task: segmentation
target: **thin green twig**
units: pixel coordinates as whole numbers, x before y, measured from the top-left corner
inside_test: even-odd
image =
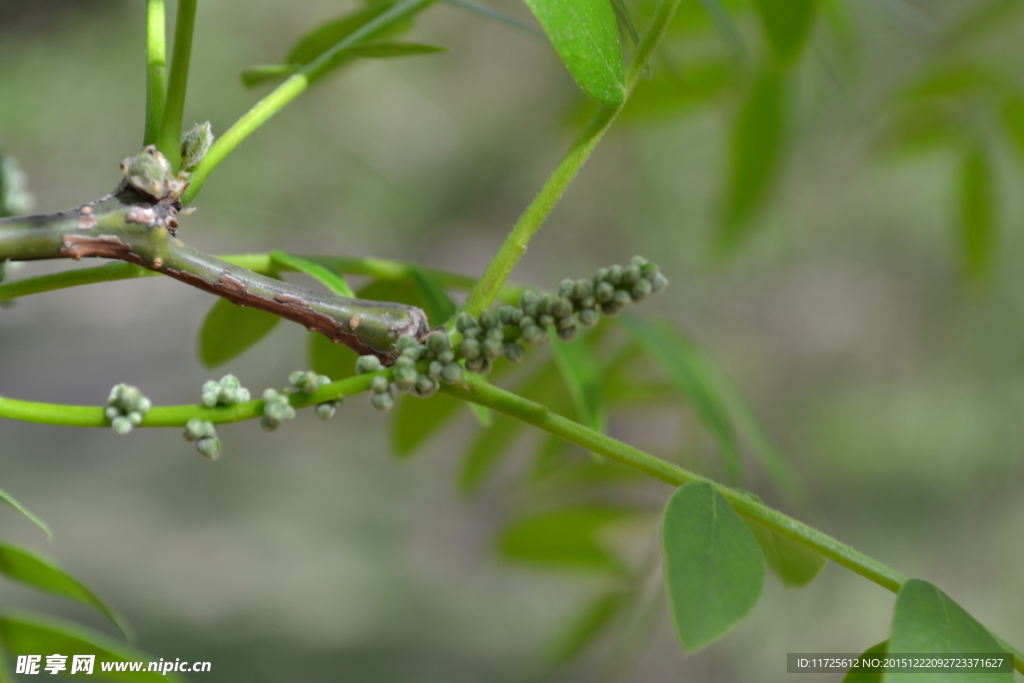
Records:
[[[282,83],[233,124],[212,146],[190,177],[190,184],[182,198],[182,203],[187,205],[193,200],[214,168],[245,139],[276,113],[308,88],[309,84],[332,67],[337,54],[372,35],[383,27],[414,14],[435,0],[404,0],[354,31]]]
[[[157,146],[171,164],[172,168],[177,171],[180,165],[180,144],[182,123],[187,87],[196,12],[197,0],[179,0],[175,28],[175,35],[171,66],[164,109]]]
[[[147,0],[147,44],[147,92],[144,146],[157,143],[164,110],[167,84],[166,79],[166,10],[164,0]]]
[[[492,304],[534,235],[554,208],[562,195],[621,111],[624,104],[618,107],[600,107],[573,143],[540,191],[522,215],[468,297],[461,309],[477,316]],[[627,101],[664,34],[680,0],[661,0],[626,68]]]

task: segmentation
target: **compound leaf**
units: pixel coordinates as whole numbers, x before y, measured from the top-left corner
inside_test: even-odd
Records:
[[[663,529],[663,543],[666,565],[666,580],[677,635],[684,649],[692,653],[721,638],[749,613],[756,603],[762,591],[765,572],[765,558],[751,531],[722,495],[708,483],[694,482],[681,487],[671,498],[665,511]]]

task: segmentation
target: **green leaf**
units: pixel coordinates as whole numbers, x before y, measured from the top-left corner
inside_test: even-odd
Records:
[[[399,400],[391,425],[391,436],[392,446],[397,455],[410,456],[434,434],[446,424],[449,418],[453,417],[464,402],[442,393],[438,393],[428,399],[422,399],[411,396],[404,396]]]
[[[622,105],[626,96],[625,78],[618,29],[613,8],[608,0],[574,0],[570,3],[563,0],[524,0],[543,27],[559,56],[582,90],[589,96],[603,105],[615,107]]]
[[[962,160],[959,179],[960,187],[960,243],[963,266],[967,275],[972,278],[982,277],[990,271],[993,257],[995,230],[995,213],[993,185],[995,180],[991,161],[986,150],[979,145],[968,152]]]
[[[889,653],[927,654],[932,655],[1003,653],[1003,649],[987,629],[937,587],[923,580],[911,579],[904,583],[897,596],[889,645]],[[964,673],[950,671],[937,673],[886,673],[881,680],[896,682],[959,683],[964,680]],[[986,683],[1012,683],[1013,672],[971,673],[970,680]]]
[[[708,368],[695,347],[668,322],[651,322],[635,316],[622,316],[623,324],[633,337],[642,344],[650,355],[663,369],[669,378],[690,404],[698,418],[714,435],[719,444],[730,482],[739,482],[742,477],[742,464],[739,457],[738,442],[725,404]]]
[[[218,299],[207,314],[199,334],[198,345],[199,360],[208,369],[217,367],[241,354],[271,331],[280,320],[279,317],[258,309],[239,306],[225,299]]]
[[[776,54],[783,64],[790,64],[798,58],[802,52],[814,20],[816,5],[815,0],[754,0],[763,27]]]
[[[51,561],[22,548],[5,543],[0,542],[0,571],[9,578],[32,587],[38,590],[64,597],[94,608],[107,617],[125,636],[130,638],[131,629],[125,620],[105,604],[87,588]]]
[[[333,55],[331,70],[357,58],[392,58],[430,54],[445,52],[447,48],[426,44],[379,41],[362,43],[340,50]],[[242,82],[247,87],[252,87],[266,83],[284,79],[300,71],[304,65],[298,64],[288,65],[265,65],[250,67],[242,72]]]
[[[755,522],[747,520],[747,524],[760,546],[768,565],[779,578],[788,586],[800,587],[808,584],[817,576],[827,563],[825,558],[793,540]]]
[[[424,309],[431,324],[435,326],[439,326],[447,321],[455,314],[457,307],[436,277],[419,267],[413,266],[411,270],[412,278],[424,302]]]
[[[356,297],[342,274],[336,270],[317,262],[281,251],[272,251],[270,255],[272,262],[284,268],[290,268],[309,275],[320,282],[334,293],[344,297],[352,298]]]
[[[741,61],[747,61],[748,51],[744,39],[732,16],[718,0],[698,0],[711,19],[715,26],[734,54]]]
[[[682,487],[671,497],[665,512],[663,528],[663,545],[666,563],[666,580],[677,635],[684,649],[692,653],[721,638],[749,613],[756,603],[762,591],[765,572],[765,559],[751,531],[723,497],[709,483],[695,482]]]
[[[869,668],[859,667],[855,669],[851,668],[843,678],[841,683],[881,683],[882,679],[882,668]],[[878,657],[882,657],[887,654],[889,645],[888,641],[883,641],[864,651],[861,656],[871,658]]]
[[[150,681],[165,683],[169,681],[185,683],[185,678],[172,674],[164,675],[154,672],[100,672],[100,662],[145,662],[156,661],[153,656],[125,645],[102,634],[69,622],[32,615],[8,613],[0,616],[0,640],[11,655],[20,655],[61,653],[86,655],[91,654],[96,656],[93,676],[100,679],[137,683]],[[67,663],[69,672],[71,663],[70,657]]]
[[[553,663],[560,664],[567,662],[581,652],[607,629],[628,602],[629,592],[618,589],[612,589],[601,594],[591,601],[573,621],[569,628],[558,639],[552,657]]]
[[[419,288],[409,278],[399,280],[375,280],[360,288],[357,294],[358,298],[375,301],[391,301],[405,304],[425,309],[426,303]]]
[[[327,376],[333,381],[355,376],[355,364],[358,356],[356,352],[343,344],[336,344],[321,333],[309,333],[308,338],[307,355],[309,368],[318,374]]]
[[[719,61],[700,64],[687,64],[684,74],[678,75],[660,69],[652,78],[641,81],[623,109],[620,120],[627,123],[645,123],[670,117],[676,117],[705,104],[721,93],[736,73],[729,64]]]
[[[732,250],[745,235],[751,222],[765,204],[779,164],[783,143],[784,121],[784,99],[783,84],[778,75],[765,72],[757,79],[734,124],[730,145],[730,168],[725,201],[723,220],[719,237],[719,247],[724,252]]]
[[[544,38],[543,33],[511,16],[501,12],[486,5],[472,0],[443,0],[451,5],[486,18],[505,24],[530,35],[539,38]]]
[[[29,510],[4,490],[0,489],[0,500],[14,508],[42,530],[44,531],[49,538],[53,537],[51,530],[44,521]]]
[[[560,340],[556,335],[551,335],[551,344],[555,362],[564,383],[583,424],[596,431],[604,433],[606,429],[607,410],[602,393],[601,373],[596,362],[587,346],[582,343],[567,343]]]
[[[636,514],[635,510],[607,507],[574,507],[538,514],[516,522],[501,533],[498,545],[501,556],[510,560],[554,569],[611,571],[618,574],[625,571],[623,564],[605,547],[600,534],[612,523],[621,521]]]
[[[475,403],[468,403],[467,405],[480,425],[485,428],[490,427],[493,423],[493,413],[490,409]]]
[[[1019,94],[1014,94],[1006,98],[1003,107],[1003,119],[1007,134],[1014,146],[1020,161],[1024,163],[1024,97]]]
[[[397,3],[393,0],[387,0],[379,2],[374,2],[320,25],[303,36],[296,42],[283,60],[285,64],[305,65],[311,63],[338,43],[363,26],[384,13]],[[374,33],[371,37],[379,37],[383,34],[394,35],[409,29],[412,25],[404,19],[397,24],[385,27]]]

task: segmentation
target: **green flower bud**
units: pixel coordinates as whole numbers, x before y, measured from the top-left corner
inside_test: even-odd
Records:
[[[437,360],[445,365],[452,363],[455,359],[456,355],[453,350],[449,350],[441,353],[437,355]]]
[[[481,328],[485,330],[489,330],[499,325],[500,323],[498,316],[492,310],[483,310],[479,317],[479,323]]]
[[[375,393],[381,393],[387,391],[390,383],[386,377],[382,376],[375,376],[371,382],[370,389]]]
[[[133,425],[129,419],[126,416],[120,415],[111,420],[111,425],[114,432],[119,435],[126,435],[132,431]]]
[[[593,280],[595,288],[599,283],[607,280],[610,271],[606,268],[601,268],[595,273]]]
[[[238,389],[242,387],[237,377],[231,374],[228,374],[221,378],[219,382],[219,386],[225,389]]]
[[[547,328],[553,326],[555,323],[555,317],[550,314],[543,314],[538,317],[537,321],[538,325],[542,328]]]
[[[447,384],[456,384],[462,381],[463,373],[463,367],[458,363],[452,362],[445,365],[442,371],[440,378],[441,381]]]
[[[596,307],[597,302],[594,296],[588,296],[579,301],[579,305],[581,309],[591,309]]]
[[[121,414],[119,409],[113,406],[111,406],[105,409],[105,414],[108,420],[112,420],[117,417]]]
[[[641,265],[641,270],[642,276],[648,279],[652,279],[660,270],[657,264],[651,263],[649,262]]]
[[[502,354],[504,343],[503,345],[503,340],[499,340],[488,338],[481,346],[481,352],[485,359],[492,361],[498,358]]]
[[[299,370],[290,373],[289,378],[289,383],[297,387],[304,383],[309,373],[305,371]]]
[[[211,125],[209,121],[202,123],[197,123],[189,130],[182,135],[181,142],[181,168],[185,171],[192,171],[203,159],[214,141]]]
[[[408,391],[413,388],[419,375],[414,367],[403,367],[395,370],[393,380],[396,388],[401,391]]]
[[[401,356],[412,359],[413,361],[417,361],[422,357],[424,349],[418,346],[411,346],[401,351]]]
[[[651,276],[652,293],[656,293],[661,292],[668,284],[667,278],[659,272]]]
[[[621,266],[617,265],[612,265],[608,270],[607,281],[614,285],[618,285],[621,284],[623,275],[623,270]]]
[[[575,287],[575,281],[569,278],[565,278],[560,284],[558,290],[559,296],[567,298],[572,297]]]
[[[439,385],[437,380],[425,375],[420,375],[416,381],[415,390],[418,395],[425,398],[433,394],[437,390]]]
[[[415,368],[415,360],[408,356],[404,355],[400,355],[395,361],[394,366],[396,368]]]
[[[611,301],[615,293],[615,289],[613,285],[607,282],[601,282],[594,288],[594,296],[597,302],[602,303],[607,303]]]
[[[463,334],[467,329],[479,326],[476,320],[472,315],[464,311],[458,314],[456,318],[456,329]]]
[[[498,326],[488,330],[484,341],[497,341],[502,342],[505,336],[504,327]]]
[[[426,338],[426,347],[430,353],[436,356],[451,348],[451,341],[448,335],[443,330],[437,330],[430,333]]]
[[[573,303],[567,298],[562,297],[554,301],[551,307],[551,314],[556,318],[564,318],[572,315],[573,311]]]
[[[649,263],[644,257],[638,255],[631,258],[630,262],[630,266],[636,265],[638,268],[642,268]]]
[[[623,284],[630,285],[636,283],[641,277],[641,270],[639,266],[631,264],[623,270],[622,280]]]
[[[525,348],[517,342],[510,342],[504,345],[503,350],[505,356],[511,363],[521,363],[525,358]]]
[[[510,305],[506,305],[498,308],[498,317],[501,324],[505,326],[516,324],[514,317],[518,310],[520,317],[522,314],[520,309]]]
[[[551,306],[555,298],[548,292],[544,291],[539,293],[537,299],[537,309],[539,314],[547,314],[551,312]]]
[[[389,411],[394,405],[394,398],[390,393],[384,392],[386,393],[375,393],[371,398],[371,405],[377,409],[383,411]]]
[[[610,317],[614,317],[618,314],[621,309],[612,302],[610,302],[601,304],[601,312],[606,316]]]
[[[219,393],[221,388],[221,384],[215,380],[207,380],[202,386],[202,390],[201,390],[203,394],[212,393]]]
[[[133,411],[128,413],[126,417],[133,426],[137,426],[141,423],[143,418],[141,413],[138,411]]]
[[[480,354],[481,345],[476,339],[464,339],[460,345],[460,353],[467,359],[476,359]]]
[[[536,293],[531,290],[525,290],[520,294],[519,305],[520,309],[524,310],[529,307],[535,304],[537,299]]]
[[[211,461],[216,460],[220,457],[222,450],[222,446],[220,440],[215,437],[205,437],[197,440],[196,447],[199,453]]]
[[[205,423],[197,418],[192,418],[186,423],[183,435],[186,441],[193,443],[197,441],[201,438],[206,435]]]
[[[400,352],[406,349],[416,347],[418,346],[418,341],[412,335],[406,334],[400,337],[397,341],[397,347]]]
[[[576,325],[576,321],[575,317],[570,315],[566,317],[558,319],[556,322],[556,329],[559,330],[574,328]]]
[[[274,388],[269,388],[264,391],[262,397],[265,403],[271,403],[277,401],[280,397],[279,393]]]
[[[523,332],[523,339],[528,343],[534,346],[540,346],[545,345],[548,341],[548,336],[546,331],[542,328],[535,326],[525,329]]]
[[[593,286],[590,281],[583,279],[578,279],[575,284],[572,295],[570,298],[579,301],[585,299],[593,295]]]
[[[580,323],[586,327],[592,327],[598,323],[600,317],[597,311],[592,308],[586,308],[581,310],[578,317]]]
[[[477,372],[484,375],[488,374],[492,372],[493,366],[491,361],[484,358],[480,368]]]
[[[315,411],[318,418],[325,421],[330,419],[336,414],[336,407],[338,402],[334,401],[330,401],[322,403],[316,405]]]
[[[356,373],[360,375],[376,372],[382,369],[381,363],[378,357],[371,355],[365,355],[359,357],[356,362]]]
[[[634,301],[641,301],[647,297],[652,291],[652,285],[649,280],[641,278],[634,283],[631,291],[631,295]]]
[[[567,328],[561,328],[557,330],[557,334],[560,339],[565,342],[570,342],[574,340],[578,333],[578,329],[575,325]]]
[[[427,376],[433,379],[437,379],[441,376],[444,366],[441,362],[435,360],[430,362],[428,369]]]
[[[263,430],[267,432],[272,432],[276,430],[279,425],[277,421],[272,420],[269,416],[265,415],[260,419],[260,425]]]
[[[537,326],[536,319],[531,316],[523,315],[519,322],[519,327],[524,331],[529,328]]]
[[[466,360],[466,370],[473,372],[480,372],[484,366],[485,363],[487,362],[485,358],[477,356],[479,357],[470,358]]]
[[[626,307],[632,300],[630,293],[624,290],[616,290],[612,303],[619,309]]]

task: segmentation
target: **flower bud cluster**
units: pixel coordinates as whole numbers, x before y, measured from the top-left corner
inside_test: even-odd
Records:
[[[268,388],[263,392],[264,412],[259,424],[265,431],[272,432],[283,422],[293,419],[296,415],[296,411],[291,405],[286,394],[282,394],[273,388]]]
[[[382,376],[375,377],[371,384],[371,404],[381,410],[389,410],[394,404],[393,390],[410,393],[425,398],[437,391],[441,383],[456,384],[462,380],[463,368],[457,361],[457,354],[447,333],[442,330],[435,330],[419,341],[410,335],[404,335],[398,339],[397,346],[399,354],[394,363],[394,369],[391,381]],[[382,369],[381,362],[374,356],[362,356],[357,361],[356,368],[357,374],[364,374]]]
[[[234,375],[228,374],[219,381],[209,380],[202,385],[202,404],[208,407],[227,406],[248,401],[252,398],[249,390],[241,386],[239,380]]]
[[[105,411],[106,417],[110,420],[113,430],[120,435],[128,434],[134,427],[141,423],[143,416],[151,407],[151,402],[135,387],[123,384],[119,384],[113,387],[108,398],[108,406]]]
[[[563,280],[557,293],[524,291],[517,306],[505,305],[495,311],[483,311],[478,318],[464,311],[456,317],[456,328],[463,338],[456,347],[444,331],[434,330],[420,342],[408,335],[399,339],[391,383],[383,375],[373,379],[371,403],[378,409],[389,410],[394,404],[392,388],[425,397],[437,390],[440,383],[455,384],[462,380],[463,369],[459,361],[464,359],[466,371],[488,374],[495,361],[502,355],[515,364],[525,359],[524,342],[532,346],[541,346],[548,343],[552,332],[564,341],[574,340],[580,326],[591,327],[597,324],[601,314],[614,317],[629,303],[642,301],[650,294],[662,291],[669,283],[656,265],[637,255],[625,267],[617,265],[599,269],[592,279]],[[382,364],[376,356],[361,356],[356,363],[357,374],[364,374],[381,370]]]
[[[195,443],[199,453],[210,460],[216,460],[220,456],[222,449],[221,443],[216,434],[215,425],[211,422],[192,418],[186,424],[183,436],[189,443]]]
[[[321,387],[331,383],[331,379],[327,376],[318,374],[312,371],[295,371],[289,375],[289,382],[297,389],[307,395],[312,395]],[[341,400],[337,399],[317,404],[315,411],[318,417],[323,420],[328,420],[333,417]]]

